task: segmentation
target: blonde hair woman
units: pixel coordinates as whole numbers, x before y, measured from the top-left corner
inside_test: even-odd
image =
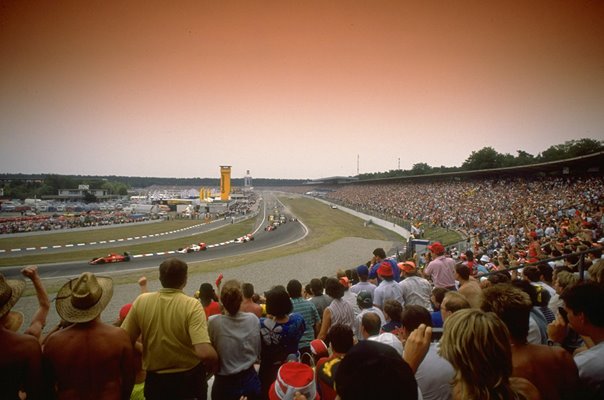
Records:
[[[540,394],[534,385],[524,378],[511,378],[512,368],[512,358],[509,334],[507,327],[494,313],[489,313],[476,309],[463,309],[454,313],[446,319],[443,335],[440,341],[440,355],[451,363],[455,371],[453,395],[453,399],[470,399],[483,400],[496,399],[501,400],[524,399],[529,400],[540,399]]]

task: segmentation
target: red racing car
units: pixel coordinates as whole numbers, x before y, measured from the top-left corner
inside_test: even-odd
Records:
[[[122,262],[126,262],[130,261],[131,257],[130,253],[126,252],[122,253],[124,254],[111,253],[108,255],[104,257],[100,257],[94,258],[88,263],[92,265],[110,263]]]

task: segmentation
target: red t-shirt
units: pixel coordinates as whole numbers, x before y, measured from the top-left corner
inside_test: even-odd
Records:
[[[206,320],[212,315],[219,315],[221,314],[221,310],[219,302],[213,301],[207,306],[204,306],[204,311],[206,316]]]

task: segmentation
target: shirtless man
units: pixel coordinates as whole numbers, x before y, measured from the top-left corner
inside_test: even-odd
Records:
[[[244,283],[242,286],[243,300],[240,307],[240,311],[253,313],[255,315],[259,318],[262,316],[262,310],[261,306],[253,301],[252,298],[254,294],[254,286],[250,283]]]
[[[19,391],[27,392],[27,399],[45,398],[42,394],[42,378],[41,367],[42,355],[39,342],[34,336],[19,334],[5,327],[11,309],[21,296],[26,283],[21,280],[7,280],[0,273],[0,341],[2,349],[0,353],[0,399],[19,399]]]
[[[482,289],[479,284],[474,278],[470,276],[471,272],[468,266],[460,263],[455,266],[456,275],[455,273],[456,279],[460,282],[460,286],[458,290],[459,293],[466,297],[472,308],[480,308],[482,301]]]
[[[519,289],[507,284],[498,284],[484,290],[483,296],[482,310],[494,312],[501,318],[510,332],[511,347],[512,351],[513,376],[525,378],[537,387],[543,399],[570,399],[576,397],[579,381],[578,370],[570,354],[561,347],[556,347],[537,344],[528,344],[527,339],[529,328],[529,315],[532,307],[532,303],[528,295]]]
[[[60,289],[56,298],[56,311],[62,319],[74,324],[53,334],[47,339],[44,349],[44,372],[59,398],[63,400],[80,399],[129,399],[134,383],[133,347],[126,332],[119,328],[100,321],[100,315],[112,297],[113,292],[112,279],[108,277],[98,277],[91,273],[87,272],[71,280]]]

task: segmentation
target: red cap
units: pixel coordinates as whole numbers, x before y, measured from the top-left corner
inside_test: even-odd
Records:
[[[390,263],[387,261],[383,261],[380,265],[377,271],[378,274],[382,276],[388,277],[392,277],[393,275],[392,267]]]
[[[435,253],[436,254],[440,254],[444,253],[445,250],[443,245],[439,242],[435,242],[428,246],[427,246],[429,250]]]

